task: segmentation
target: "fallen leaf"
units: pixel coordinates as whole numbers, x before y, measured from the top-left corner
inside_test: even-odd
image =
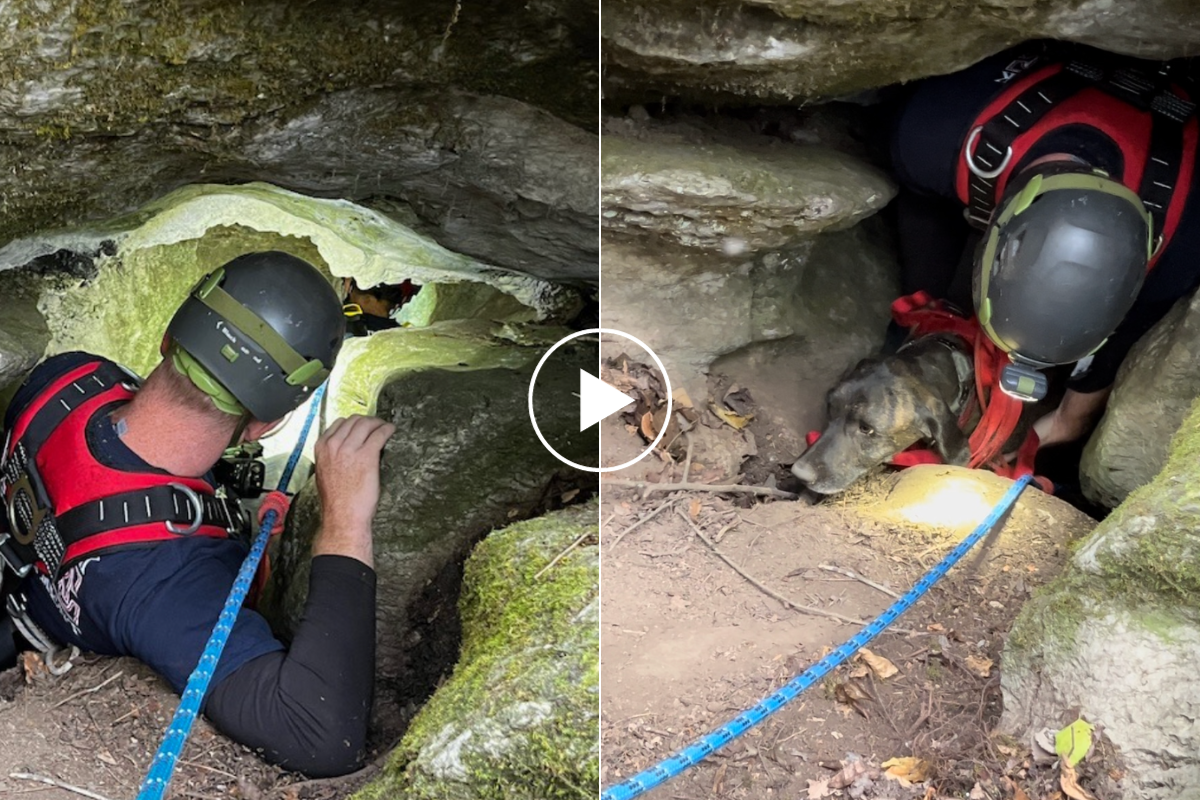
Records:
[[[994,662],[990,659],[980,656],[968,655],[965,660],[967,668],[973,673],[979,677],[985,678],[989,676]]]
[[[576,488],[563,493],[560,499],[564,504],[569,503],[579,494],[580,490]]]
[[[714,413],[726,423],[737,430],[741,430],[754,418],[753,414],[743,416],[724,409],[712,403],[711,407]]]
[[[640,429],[643,436],[649,441],[653,441],[656,437],[658,432],[654,425],[653,416],[652,412],[647,411],[641,418]]]
[[[867,766],[859,759],[846,761],[840,772],[828,780],[828,784],[831,788],[838,789],[842,789],[851,786],[860,776],[868,771]]]
[[[31,650],[23,652],[21,655],[22,668],[25,681],[29,685],[45,676],[49,671],[40,653]]]
[[[1092,746],[1092,735],[1093,726],[1082,719],[1078,719],[1056,733],[1054,742],[1056,754],[1063,759],[1066,766],[1073,768],[1088,754]]]
[[[928,762],[916,757],[903,757],[890,759],[881,765],[885,770],[886,775],[913,783],[921,783],[928,779],[932,772],[931,766]]]
[[[864,663],[857,663],[848,672],[849,677],[854,678],[865,678],[870,672],[869,667]]]
[[[852,682],[841,683],[836,686],[834,694],[838,702],[846,705],[852,708],[865,718],[867,714],[860,706],[860,704],[870,699],[869,695],[860,687],[856,683]]]
[[[927,626],[927,631],[932,632],[945,632],[945,627],[939,623],[932,623]]]
[[[672,391],[672,399],[674,404],[680,408],[689,409],[693,408],[693,404],[686,390],[682,388],[678,388]]]
[[[858,657],[867,664],[878,679],[884,680],[897,674],[899,670],[891,661],[884,657],[880,656],[863,647],[859,652]]]
[[[102,750],[97,753],[97,758],[104,763],[113,766],[117,766],[118,762],[108,750]]]
[[[724,396],[723,401],[725,407],[740,415],[749,415],[754,404],[753,400],[746,389],[737,389],[734,387]]]
[[[979,782],[976,782],[968,795],[968,800],[987,800],[987,796]]]
[[[689,508],[689,514],[693,521],[700,519],[699,518],[701,507],[701,501],[697,498],[693,498],[690,503]]]
[[[1074,800],[1095,800],[1095,798],[1086,790],[1079,786],[1077,776],[1073,766],[1063,762],[1061,766],[1060,783],[1061,788],[1066,795]]]
[[[808,800],[821,800],[831,795],[831,791],[829,785],[829,779],[818,781],[808,780],[807,794]]]

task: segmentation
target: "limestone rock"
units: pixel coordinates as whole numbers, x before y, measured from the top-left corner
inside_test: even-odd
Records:
[[[563,798],[594,798],[598,779],[598,740],[596,736],[599,690],[598,594],[597,507],[594,502],[517,524],[491,534],[474,551],[466,564],[462,599],[463,641],[461,658],[453,674],[421,710],[381,776],[356,796],[360,800],[373,800],[401,796],[415,800],[481,800]],[[591,534],[594,542],[582,544],[539,577],[538,572],[579,537]]]
[[[800,147],[760,137],[735,145],[714,142],[704,143],[640,140],[605,135],[602,147],[601,180],[604,229],[615,232],[656,234],[678,244],[734,254],[785,247],[802,235],[849,227],[887,204],[895,193],[895,186],[882,172],[850,156],[823,147]]]
[[[21,0],[0,6],[0,191],[5,199],[0,242],[34,231],[112,217],[187,183],[267,181],[303,192],[415,208],[430,232],[448,246],[524,272],[578,280],[595,280],[595,8],[584,10],[579,0],[500,0],[484,9],[431,1],[297,4],[270,0],[248,4],[226,0],[157,3],[150,0]]]
[[[92,271],[85,276],[55,271],[38,291],[37,303],[52,332],[49,354],[79,348],[114,359],[145,375],[159,359],[158,344],[168,321],[189,289],[205,272],[239,254],[264,248],[290,251],[337,276],[354,276],[363,287],[410,278],[421,284],[483,283],[509,299],[493,307],[515,320],[541,320],[573,316],[581,303],[575,291],[528,276],[487,265],[456,253],[378,213],[346,201],[310,198],[261,183],[241,186],[193,185],[179,190],[127,216],[87,228],[50,232],[25,238],[0,249],[0,269],[27,265],[63,252],[73,254]]]
[[[536,511],[557,475],[572,475],[532,434],[527,407],[527,393],[533,368],[546,348],[544,343],[521,345],[469,326],[440,323],[430,327],[380,332],[356,347],[334,376],[330,415],[356,410],[375,413],[398,427],[385,449],[381,469],[381,498],[373,527],[378,580],[377,723],[391,729],[405,703],[415,701],[413,674],[427,668],[418,643],[445,633],[440,624],[431,632],[419,607],[428,600],[424,593],[458,563],[472,545],[488,531]],[[296,621],[306,596],[311,542],[321,519],[314,482],[308,482],[293,505],[265,607],[285,633]],[[581,463],[595,462],[598,442],[595,433],[579,433],[577,408],[565,403],[535,405],[540,430],[564,456]],[[593,369],[598,357],[595,344],[559,350],[568,356],[548,361],[539,374],[537,397],[566,397],[578,387],[579,368]]]
[[[1082,488],[1089,499],[1107,507],[1115,507],[1135,489],[1150,482],[1166,462],[1170,442],[1192,402],[1200,392],[1200,296],[1195,294],[1189,299],[1181,300],[1130,352],[1118,375],[1105,415],[1085,447],[1080,467]]]
[[[1061,712],[1078,706],[1090,721],[1104,724],[1107,735],[1122,752],[1128,771],[1129,797],[1151,800],[1197,796],[1200,790],[1200,731],[1195,724],[1200,708],[1193,689],[1196,660],[1200,657],[1200,573],[1196,569],[1200,533],[1200,404],[1193,404],[1176,434],[1164,469],[1149,483],[1136,490],[1079,546],[1067,571],[1027,603],[1010,634],[1003,659],[1004,727],[1021,737],[1040,726],[1056,724]]]
[[[0,317],[0,392],[7,386],[18,383],[41,359],[50,340],[50,333],[44,319],[37,309],[37,295],[25,281],[9,279],[5,281],[6,276],[0,273],[0,294],[3,298],[4,313]]]
[[[992,54],[1028,39],[1053,38],[1079,42],[1146,58],[1165,59],[1191,55],[1200,36],[1200,21],[1192,4],[1173,0],[1127,3],[1110,0],[989,0],[983,3],[949,3],[927,0],[900,4],[883,0],[828,2],[821,0],[706,0],[702,2],[631,0],[606,2],[601,34],[605,52],[605,96],[655,100],[663,95],[709,100],[716,99],[781,103],[849,95],[877,87],[960,70]]]
[[[673,381],[686,387],[693,397],[705,397],[703,375],[715,359],[755,342],[800,337],[818,349],[834,344],[846,347],[847,368],[881,342],[889,315],[889,304],[898,293],[895,264],[875,225],[861,225],[852,229],[804,240],[788,248],[735,258],[692,248],[685,249],[654,242],[637,246],[615,238],[606,239],[602,299],[606,326],[631,333],[646,342],[661,357]]]

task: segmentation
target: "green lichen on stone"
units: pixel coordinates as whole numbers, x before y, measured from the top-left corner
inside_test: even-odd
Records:
[[[474,319],[511,322],[532,322],[537,320],[536,312],[513,297],[483,283],[460,283],[456,284],[436,283],[424,286],[411,302],[404,306],[396,319],[402,323],[423,326],[444,320],[465,319]]]
[[[597,532],[597,505],[591,503],[524,522],[493,533],[477,546],[466,565],[461,609],[463,625],[462,655],[453,674],[417,716],[379,779],[355,796],[357,800],[403,797],[413,800],[546,800],[595,798],[598,788],[598,692],[599,688],[598,551],[593,538]],[[541,570],[582,535],[586,540],[539,576]]]
[[[424,328],[402,328],[382,331],[369,337],[348,340],[343,347],[332,375],[328,418],[358,414],[374,415],[379,392],[384,386],[406,373],[437,369],[451,372],[496,369],[521,369],[537,361],[548,346],[567,334],[566,329],[531,326],[525,330],[533,339],[516,347],[503,325],[481,321],[458,320],[438,323]]]
[[[47,353],[51,354],[78,349],[109,358],[144,376],[160,361],[159,347],[171,317],[196,281],[209,271],[242,253],[274,249],[292,253],[322,267],[324,263],[315,248],[306,240],[235,226],[211,227],[202,238],[126,250],[98,260],[98,276],[92,280],[59,287],[57,291],[47,287],[38,304],[53,334]]]

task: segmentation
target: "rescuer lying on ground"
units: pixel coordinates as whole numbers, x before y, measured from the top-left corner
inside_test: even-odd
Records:
[[[78,352],[53,356],[32,372],[8,408],[3,488],[17,525],[4,558],[35,564],[17,592],[30,621],[53,639],[101,654],[133,656],[148,664],[179,693],[194,668],[248,549],[237,507],[215,496],[211,470],[229,444],[259,438],[305,401],[327,377],[342,343],[345,322],[338,296],[314,266],[282,252],[242,255],[202,279],[177,311],[163,340],[164,359],[137,390],[130,375],[106,359]],[[320,777],[355,770],[363,760],[374,673],[375,597],[371,527],[379,495],[379,454],[395,427],[375,418],[356,416],[334,422],[315,446],[316,477],[323,519],[313,544],[310,586],[304,615],[289,646],[275,638],[263,616],[243,608],[217,668],[202,711],[220,730],[284,767]]]

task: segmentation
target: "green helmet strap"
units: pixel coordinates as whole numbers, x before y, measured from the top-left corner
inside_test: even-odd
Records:
[[[224,274],[223,269],[218,269],[204,279],[192,295],[217,314],[236,327],[263,349],[284,371],[286,382],[292,386],[303,385],[314,389],[321,384],[329,374],[329,370],[317,359],[307,360],[293,349],[284,338],[259,317],[223,289],[219,283]]]
[[[229,415],[244,416],[247,412],[230,391],[215,379],[194,357],[172,342],[169,349],[168,354],[175,369],[201,391],[208,396],[219,410]]]

